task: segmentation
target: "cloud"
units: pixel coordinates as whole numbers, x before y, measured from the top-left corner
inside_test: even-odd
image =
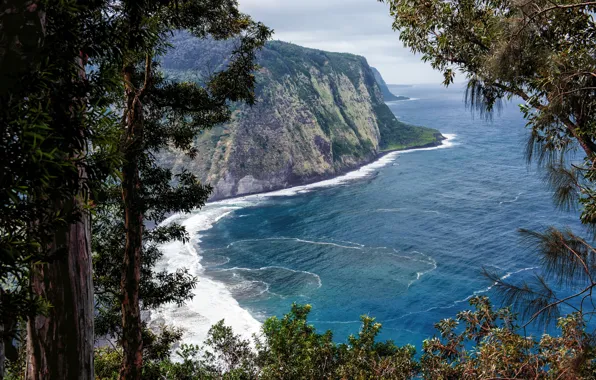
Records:
[[[396,84],[429,83],[440,83],[443,77],[403,46],[397,33],[392,30],[392,22],[387,5],[373,0],[239,0],[241,10],[250,15],[256,20],[261,21],[275,30],[274,38],[304,46],[328,51],[353,53],[366,57],[370,65],[378,68],[387,82]]]

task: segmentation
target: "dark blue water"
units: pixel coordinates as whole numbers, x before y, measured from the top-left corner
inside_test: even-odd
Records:
[[[524,159],[524,145],[528,132],[516,103],[509,104],[490,122],[474,116],[464,106],[462,88],[445,89],[437,86],[417,86],[410,88],[393,88],[394,93],[418,99],[389,105],[399,119],[409,123],[436,128],[444,133],[457,135],[451,148],[402,154],[395,161],[368,177],[341,185],[292,196],[270,198],[235,211],[202,235],[200,249],[208,275],[227,284],[240,304],[261,321],[267,316],[285,314],[293,302],[312,304],[313,310],[310,319],[318,329],[332,329],[338,342],[358,331],[360,314],[375,316],[383,325],[382,338],[394,339],[399,344],[412,343],[420,346],[422,340],[434,334],[433,324],[467,308],[467,299],[475,293],[490,295],[498,304],[498,298],[481,272],[484,266],[516,281],[536,273],[539,262],[536,254],[522,246],[517,228],[542,229],[547,225],[578,227],[577,214],[556,211],[540,172],[527,166]]]

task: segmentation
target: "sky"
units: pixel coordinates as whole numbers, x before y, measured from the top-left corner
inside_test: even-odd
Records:
[[[335,52],[348,52],[366,57],[370,65],[378,69],[388,84],[416,84],[431,83],[438,84],[442,82],[442,75],[423,62],[399,41],[398,34],[392,30],[392,22],[387,5],[374,0],[239,0],[240,9],[257,21],[261,21],[275,31],[273,39],[285,41],[312,48]]]

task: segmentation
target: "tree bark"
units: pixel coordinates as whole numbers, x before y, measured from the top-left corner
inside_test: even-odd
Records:
[[[122,173],[122,194],[125,210],[125,220],[126,240],[121,281],[122,303],[122,344],[124,356],[120,373],[120,380],[136,380],[141,378],[143,360],[142,355],[143,344],[141,331],[142,327],[139,300],[139,289],[141,265],[143,224],[143,213],[141,196],[140,192],[141,188],[138,161],[142,152],[143,136],[143,109],[139,99],[139,95],[132,84],[134,67],[128,65],[124,70],[124,78],[126,85],[127,108],[125,118],[126,137],[124,143],[124,156],[125,162]]]
[[[94,380],[93,356],[94,352],[94,293],[92,277],[91,230],[90,215],[84,208],[88,199],[87,172],[85,164],[77,165],[77,185],[76,194],[69,200],[56,202],[56,211],[64,210],[78,216],[76,221],[64,227],[57,229],[53,236],[53,243],[48,247],[53,259],[48,263],[32,266],[30,282],[32,293],[44,299],[51,305],[46,315],[31,315],[27,322],[27,363],[25,376],[28,380],[63,379]],[[79,135],[78,140],[72,148],[71,159],[75,162],[84,155],[87,147],[84,135],[84,124],[74,125],[74,129]],[[79,67],[78,80],[82,82],[86,79],[85,69],[86,59],[82,51],[76,59]],[[72,100],[71,112],[86,103],[84,98]],[[40,27],[45,31],[46,23],[45,13],[38,11]],[[84,123],[73,115],[72,123]],[[34,3],[35,7],[29,8],[32,13],[40,8]]]
[[[6,355],[5,351],[4,338],[4,326],[1,322],[0,325],[0,375],[0,379],[4,379],[5,373],[5,361]]]
[[[82,213],[80,219],[55,235],[55,247],[65,247],[66,254],[60,255],[52,262],[33,268],[31,283],[33,291],[38,295],[46,299],[51,305],[47,315],[30,316],[27,328],[27,363],[26,378],[30,380],[55,379],[69,379],[90,380],[94,379],[93,359],[93,346],[94,342],[93,329],[93,300],[92,263],[90,241],[90,216],[86,213]],[[78,206],[79,200],[73,200],[73,204]]]

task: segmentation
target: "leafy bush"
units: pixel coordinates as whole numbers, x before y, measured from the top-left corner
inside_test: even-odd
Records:
[[[594,346],[594,336],[585,332],[585,323],[579,314],[572,314],[559,320],[560,336],[544,335],[539,341],[521,334],[516,322],[516,316],[507,308],[494,310],[487,297],[474,297],[469,302],[474,309],[460,312],[455,319],[446,319],[436,324],[438,335],[424,341],[421,354],[417,359],[415,347],[408,345],[400,348],[391,341],[377,342],[376,339],[382,327],[374,318],[363,316],[360,331],[343,344],[334,343],[331,330],[320,334],[307,320],[312,306],[293,305],[291,311],[282,318],[271,317],[263,324],[262,333],[251,342],[237,335],[221,321],[211,328],[204,346],[180,345],[175,356],[170,354],[172,347],[182,338],[179,331],[164,328],[160,334],[147,333],[145,349],[144,378],[181,380],[204,379],[411,379],[596,379],[596,358]],[[120,360],[119,349],[102,348],[96,350],[96,374],[99,379],[117,379]]]

